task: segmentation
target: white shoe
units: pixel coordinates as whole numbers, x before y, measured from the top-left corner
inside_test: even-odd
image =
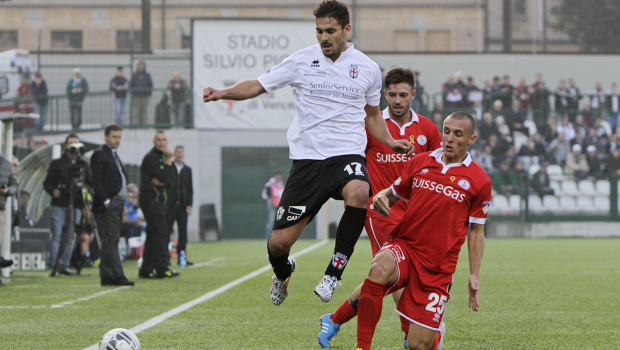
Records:
[[[445,323],[441,322],[439,329],[441,336],[441,338],[436,348],[437,350],[441,350],[444,348],[443,343],[445,337],[446,327]]]
[[[277,306],[283,303],[288,295],[288,286],[291,276],[283,280],[278,279],[275,275],[272,278],[272,282],[270,290],[271,300],[273,304]],[[291,275],[294,271],[296,266],[296,262],[294,258],[288,257],[288,262],[291,266]]]
[[[330,301],[336,287],[341,284],[335,276],[325,275],[321,281],[315,289],[314,292],[320,298],[323,303],[326,303]]]

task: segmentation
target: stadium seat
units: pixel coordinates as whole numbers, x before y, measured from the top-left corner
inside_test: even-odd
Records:
[[[597,210],[598,211],[602,212],[609,213],[610,207],[610,201],[609,197],[599,196],[595,197],[594,198],[594,206]]]
[[[520,212],[521,206],[521,197],[518,195],[511,195],[509,199],[509,203],[510,207],[516,211],[516,212]]]
[[[529,136],[534,136],[538,131],[535,122],[531,120],[525,120],[523,124],[524,126],[528,128]]]
[[[532,176],[540,170],[540,166],[537,164],[531,164],[529,167],[528,171],[530,176]]]
[[[530,212],[535,213],[545,212],[545,208],[543,205],[542,201],[539,196],[535,195],[530,195],[528,198],[528,207]]]
[[[578,186],[579,190],[582,195],[591,196],[595,196],[596,194],[596,190],[593,182],[589,180],[583,180],[579,181]]]
[[[500,214],[509,213],[513,211],[510,207],[508,200],[505,195],[496,195],[498,196],[492,198],[491,204],[489,210],[492,213],[498,213]]]
[[[544,195],[542,202],[545,209],[554,212],[562,211],[561,210],[559,203],[558,197],[549,195],[545,196]]]
[[[566,177],[563,172],[562,168],[558,165],[553,164],[547,166],[547,173],[549,176],[551,180],[555,180],[557,181],[564,180]]]
[[[569,196],[561,196],[559,200],[561,209],[564,211],[569,212],[576,212],[580,210],[577,206],[574,198]]]
[[[578,196],[580,193],[576,182],[572,180],[563,180],[561,184],[562,194],[566,196]]]
[[[577,198],[577,207],[578,207],[580,211],[587,212],[593,212],[597,211],[597,210],[593,204],[591,197],[581,196]]]
[[[562,189],[561,191],[560,183],[556,181],[550,181],[550,189],[551,187],[554,191],[555,195],[559,195],[562,194]]]
[[[596,183],[596,190],[598,194],[608,196],[610,193],[610,182],[607,180],[598,180]]]

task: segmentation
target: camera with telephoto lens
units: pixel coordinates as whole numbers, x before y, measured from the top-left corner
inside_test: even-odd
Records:
[[[72,178],[74,181],[74,185],[80,192],[85,180],[86,169],[84,168],[88,166],[88,164],[80,158],[85,154],[84,144],[80,143],[72,143],[67,150],[68,154],[75,157],[70,166],[70,171]]]

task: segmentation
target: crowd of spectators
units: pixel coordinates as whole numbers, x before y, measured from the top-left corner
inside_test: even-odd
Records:
[[[620,130],[617,126],[620,103],[620,95],[616,84],[612,83],[609,90],[603,89],[599,81],[588,93],[583,93],[577,86],[575,79],[560,80],[556,89],[552,91],[545,84],[542,74],[536,74],[534,83],[527,84],[525,78],[520,78],[516,86],[512,85],[509,75],[493,77],[491,81],[485,79],[482,87],[478,87],[472,78],[457,72],[442,85],[442,96],[435,102],[430,118],[440,127],[443,119],[454,110],[467,110],[478,119],[478,140],[471,149],[473,158],[492,178],[495,191],[506,195],[536,192],[540,195],[553,194],[546,171],[548,164],[560,165],[567,177],[576,181],[586,179],[596,180],[605,178],[610,174],[620,175]],[[529,170],[532,165],[540,169],[531,176]],[[550,109],[552,99],[554,108]],[[529,179],[529,191],[526,184]]]
[[[180,73],[175,71],[155,109],[155,120],[149,114],[149,105],[152,93],[155,88],[151,76],[146,70],[146,63],[143,59],[136,64],[136,69],[128,79],[124,75],[122,66],[118,67],[107,88],[113,94],[114,122],[121,125],[145,126],[155,124],[167,124],[183,126],[188,123],[187,103],[188,99],[188,86],[185,80],[181,78]],[[35,122],[31,120],[23,120],[18,122],[17,131],[29,130],[42,131],[48,121],[48,109],[50,97],[47,83],[38,71],[32,78],[30,74],[23,74],[21,83],[17,89],[17,97],[14,101],[14,112],[24,114],[35,113],[39,115],[39,119]],[[66,120],[70,123],[72,130],[79,130],[82,125],[83,106],[91,88],[86,77],[82,75],[82,70],[76,66],[64,89],[68,105]],[[128,97],[130,97],[131,109],[129,119],[126,115]],[[101,122],[108,123],[109,119]]]

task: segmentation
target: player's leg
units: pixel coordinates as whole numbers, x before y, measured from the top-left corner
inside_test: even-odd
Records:
[[[296,264],[295,260],[289,257],[289,253],[292,246],[300,236],[311,217],[311,215],[303,218],[294,225],[286,228],[274,230],[268,241],[268,248],[269,260],[274,271],[270,292],[272,303],[277,306],[281,304],[285,300],[288,295],[288,285],[291,275],[295,268]]]
[[[396,284],[399,280],[399,268],[397,259],[393,253],[387,250],[382,250],[377,254],[373,260],[369,273],[362,286],[359,302],[358,311],[357,349],[370,350],[375,328],[380,318],[382,312],[383,300],[387,287]]]
[[[338,285],[345,267],[353,253],[356,244],[363,229],[366,219],[367,207],[370,191],[370,186],[368,182],[357,179],[352,179],[346,183],[342,189],[341,194],[345,202],[345,210],[339,223],[336,234],[336,239],[334,251],[332,259],[327,268],[323,279],[315,290],[315,294],[317,294],[324,303],[330,301],[336,286]]]
[[[321,330],[317,338],[320,345],[324,348],[329,348],[331,344],[331,340],[335,337],[340,329],[340,326],[357,316],[359,300],[361,292],[362,284],[360,284],[352,293],[350,297],[337,309],[335,313],[323,315],[320,319]]]
[[[436,349],[439,342],[441,338],[441,333],[422,326],[418,325],[414,323],[410,323],[410,328],[407,341],[408,341],[408,348],[416,350],[432,350]]]

